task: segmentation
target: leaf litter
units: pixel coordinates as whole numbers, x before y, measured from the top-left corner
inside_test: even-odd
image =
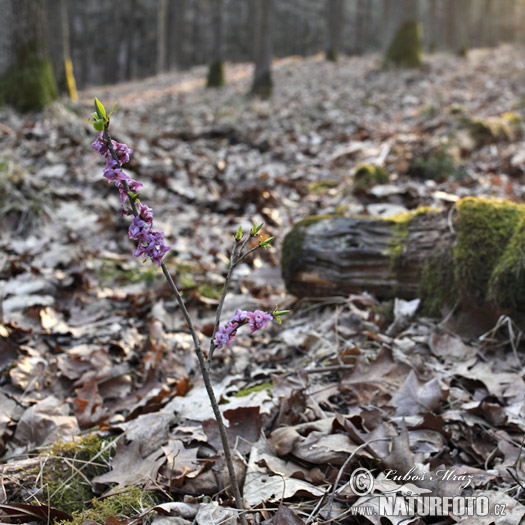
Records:
[[[220,442],[192,351],[190,337],[167,285],[145,265],[132,259],[124,218],[118,216],[119,201],[99,176],[100,168],[88,145],[93,140],[86,122],[67,104],[60,102],[40,115],[19,116],[3,108],[2,121],[13,132],[0,135],[2,183],[18,199],[23,194],[25,210],[4,208],[0,263],[1,322],[0,329],[0,471],[3,519],[37,521],[69,519],[68,508],[50,508],[43,491],[35,490],[46,468],[41,456],[52,444],[88,433],[104,438],[118,436],[104,472],[88,480],[96,502],[109,501],[136,485],[155,495],[157,503],[110,519],[183,523],[236,522]],[[344,58],[337,67],[316,57],[275,62],[276,94],[270,102],[246,98],[249,66],[231,65],[232,82],[221,91],[207,92],[199,81],[204,69],[84,92],[80,109],[88,116],[91,96],[119,101],[120,111],[112,119],[116,138],[128,142],[137,151],[127,169],[145,181],[144,197],[155,204],[159,223],[174,248],[166,263],[177,275],[205,348],[211,333],[217,289],[226,271],[228,245],[238,226],[264,222],[267,233],[281,240],[292,224],[309,215],[338,212],[386,215],[420,205],[452,207],[458,196],[487,194],[516,200],[523,197],[523,139],[517,134],[482,140],[468,134],[458,114],[495,119],[509,110],[523,117],[521,83],[525,69],[520,50],[509,46],[472,52],[468,61],[438,53],[422,71],[382,71],[377,56]],[[287,296],[279,274],[279,249],[259,253],[238,269],[223,316],[239,308],[285,306],[294,312],[280,327],[254,337],[240,333],[232,352],[217,351],[213,368],[215,389],[235,448],[235,465],[253,524],[353,523],[352,509],[362,504],[378,508],[378,496],[388,490],[437,495],[487,495],[491,506],[505,505],[507,516],[469,517],[446,516],[441,523],[519,523],[525,515],[523,448],[525,384],[522,375],[519,329],[508,319],[486,327],[475,337],[440,319],[422,318],[416,302],[381,303],[367,294],[308,302]],[[410,163],[443,146],[461,169],[423,179]],[[352,174],[363,161],[385,167],[394,175],[388,183],[353,193]],[[357,467],[370,470],[377,491],[361,498],[352,488],[350,475]],[[393,523],[430,523],[427,518],[410,515],[384,518]],[[70,478],[82,477],[82,468],[72,463]],[[378,516],[360,516],[361,522],[380,523]]]

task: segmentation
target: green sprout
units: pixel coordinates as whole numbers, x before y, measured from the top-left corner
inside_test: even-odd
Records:
[[[278,305],[276,305],[274,311],[272,311],[272,314],[273,318],[278,322],[279,326],[282,322],[281,316],[290,313],[290,310],[278,310]]]
[[[240,225],[235,235],[235,239],[238,243],[242,238],[243,234],[243,229]]]
[[[252,227],[250,231],[250,236],[254,237],[258,235],[259,232],[263,226],[263,223],[262,223],[259,225],[254,224]]]
[[[93,124],[94,129],[97,131],[102,131],[109,125],[110,117],[117,105],[117,103],[114,104],[108,115],[103,104],[95,96],[94,101],[95,112],[93,112],[89,122]]]

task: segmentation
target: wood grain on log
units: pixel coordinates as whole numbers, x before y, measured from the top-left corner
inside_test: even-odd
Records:
[[[361,217],[331,217],[309,218],[296,224],[285,238],[283,246],[282,267],[283,276],[289,292],[300,297],[321,297],[359,293],[366,291],[382,298],[400,297],[412,298],[417,296],[421,271],[424,263],[431,255],[442,249],[451,248],[456,236],[448,229],[446,213],[421,213],[404,224],[391,220]]]

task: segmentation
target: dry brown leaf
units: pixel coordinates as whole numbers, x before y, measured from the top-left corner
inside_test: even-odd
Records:
[[[137,440],[126,445],[122,439],[117,447],[116,453],[111,462],[111,471],[91,479],[94,484],[117,484],[108,493],[108,495],[116,492],[125,487],[143,484],[155,480],[159,469],[166,459],[161,448],[159,448],[147,456],[143,456],[140,452],[141,447],[146,445]]]
[[[70,411],[69,407],[63,402],[53,396],[49,397],[32,406],[25,411],[18,423],[15,434],[15,439],[24,444],[39,446],[72,436],[77,436],[80,430],[76,418],[69,415]]]

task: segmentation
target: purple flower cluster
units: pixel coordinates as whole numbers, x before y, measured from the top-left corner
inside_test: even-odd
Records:
[[[100,155],[106,159],[106,165],[103,172],[103,176],[107,179],[108,183],[114,183],[119,190],[122,205],[121,214],[125,213],[124,203],[126,202],[127,196],[126,190],[123,182],[126,181],[129,189],[132,193],[137,193],[138,189],[143,186],[141,183],[131,178],[123,172],[121,166],[129,161],[130,157],[133,152],[127,145],[111,140],[112,145],[118,159],[118,162],[113,158],[109,149],[107,142],[104,138],[102,130],[96,139],[91,145]]]
[[[232,318],[226,325],[220,327],[215,335],[214,342],[216,349],[220,349],[226,346],[230,346],[237,333],[238,328],[245,324],[249,324],[250,328],[250,334],[268,325],[274,318],[272,314],[260,310],[256,310],[253,312],[237,309],[234,316]]]
[[[130,238],[138,241],[137,249],[133,255],[137,257],[143,256],[152,260],[157,266],[161,266],[163,256],[169,251],[170,247],[164,243],[164,234],[153,230],[153,210],[147,206],[137,201],[138,213],[133,219],[128,232]],[[113,149],[117,156],[118,162],[112,157],[107,141],[103,138],[105,133],[101,131],[92,146],[100,155],[106,159],[106,163],[103,174],[109,183],[114,183],[119,190],[122,205],[121,214],[126,213],[124,205],[128,196],[124,182],[125,181],[129,190],[133,193],[137,193],[142,184],[125,174],[122,170],[121,166],[129,161],[130,157],[133,152],[127,145],[111,140]]]
[[[151,208],[139,202],[139,215],[134,217],[128,231],[129,238],[139,241],[137,249],[134,253],[135,258],[140,256],[149,257],[157,266],[161,266],[162,262],[162,258],[169,250],[171,246],[164,244],[164,233],[152,230],[153,216],[153,212]]]

